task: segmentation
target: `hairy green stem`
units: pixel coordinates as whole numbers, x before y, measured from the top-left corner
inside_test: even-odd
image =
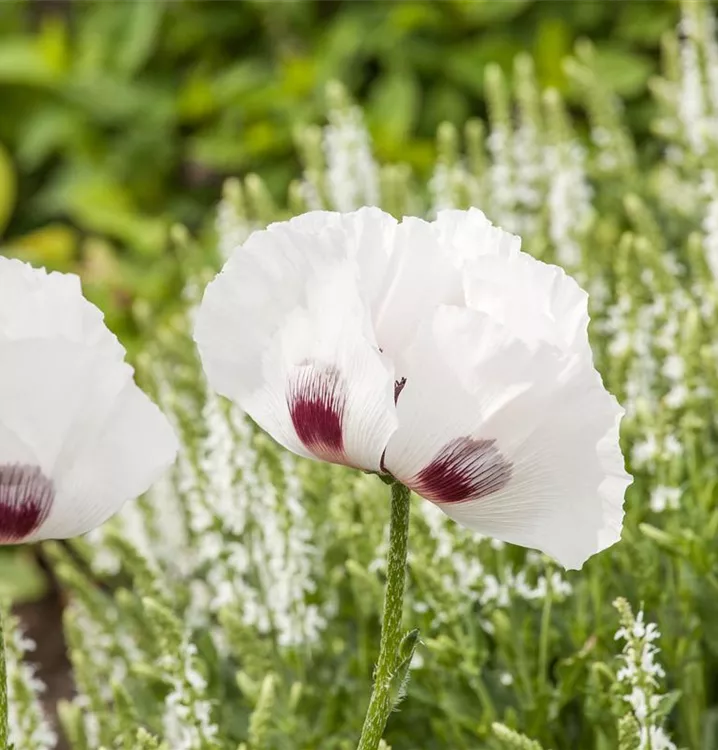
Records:
[[[387,567],[387,578],[385,594],[379,655],[374,675],[374,686],[357,750],[377,750],[381,741],[388,718],[394,706],[394,697],[392,689],[392,679],[398,664],[399,649],[402,639],[401,625],[402,619],[407,557],[410,510],[410,490],[399,483],[393,483],[392,488],[390,537]]]
[[[0,603],[0,748],[4,750],[9,747],[8,687],[5,651],[4,619],[2,606]]]

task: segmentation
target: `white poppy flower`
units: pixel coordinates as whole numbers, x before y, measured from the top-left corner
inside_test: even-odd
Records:
[[[587,335],[587,295],[561,269],[540,262],[519,250],[520,239],[492,225],[479,210],[440,212],[435,223],[407,217],[400,223],[374,207],[351,213],[312,212],[253,234],[234,254],[207,289],[196,322],[195,336],[210,385],[237,403],[282,445],[300,455],[392,475],[462,524],[505,541],[540,549],[572,569],[620,538],[624,491],[629,484],[617,438],[622,409],[605,389],[593,363]]]
[[[174,460],[178,443],[166,418],[134,383],[132,368],[124,362],[124,349],[103,323],[103,314],[83,297],[77,276],[44,272],[19,261],[0,257],[0,545],[79,535],[101,524],[117,511],[126,500],[139,496]]]

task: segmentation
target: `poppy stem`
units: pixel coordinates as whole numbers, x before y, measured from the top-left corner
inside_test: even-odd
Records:
[[[5,652],[5,644],[4,623],[3,608],[0,603],[0,748],[9,748],[9,717],[7,672]]]
[[[403,677],[408,671],[402,663],[401,655],[403,637],[401,629],[407,558],[410,511],[410,490],[397,482],[391,485],[392,492],[389,548],[387,566],[387,575],[379,656],[374,674],[374,686],[357,750],[377,750],[381,740],[390,714],[400,697],[403,686]]]

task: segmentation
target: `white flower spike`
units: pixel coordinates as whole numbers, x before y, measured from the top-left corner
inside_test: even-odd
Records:
[[[492,225],[480,211],[442,211],[434,223],[406,217],[401,223],[374,207],[350,213],[312,212],[253,234],[234,254],[207,289],[197,319],[195,336],[210,385],[237,403],[284,447],[304,456],[392,475],[462,524],[502,540],[542,550],[569,568],[578,568],[590,556],[620,539],[625,489],[630,484],[617,438],[622,410],[605,388],[595,369],[587,334],[587,295],[561,269],[540,262],[519,250],[520,239]]]
[[[178,443],[166,418],[134,383],[132,368],[124,362],[124,349],[103,323],[103,314],[83,297],[78,277],[71,275],[44,272],[19,261],[0,257],[0,546],[83,534],[104,522],[127,501],[143,493],[175,459]]]

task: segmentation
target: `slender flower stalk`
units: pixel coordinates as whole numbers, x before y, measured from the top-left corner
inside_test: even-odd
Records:
[[[399,663],[400,647],[402,639],[401,627],[405,584],[405,575],[407,560],[410,511],[410,490],[396,481],[392,486],[392,495],[390,529],[390,540],[387,567],[387,578],[384,602],[380,651],[375,672],[373,690],[357,750],[377,750],[390,714],[394,707],[396,695],[394,680]]]
[[[4,619],[2,609],[0,606],[0,748],[5,748],[9,747],[9,719],[8,692],[7,671],[5,651]]]

